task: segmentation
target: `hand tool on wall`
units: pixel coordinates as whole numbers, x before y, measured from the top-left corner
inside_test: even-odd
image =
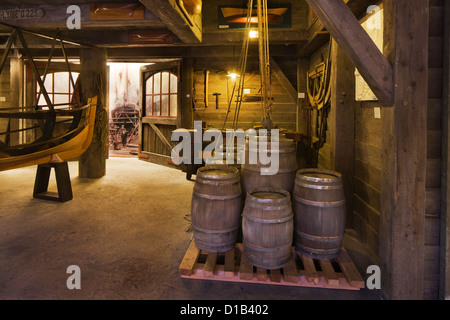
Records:
[[[209,104],[208,98],[209,92],[209,76],[210,72],[211,71],[207,70],[205,72],[205,83],[204,87],[205,89],[204,96],[205,108],[207,108]]]
[[[220,93],[213,93],[213,94],[216,98],[216,109],[220,108],[219,107],[219,96],[222,94]]]

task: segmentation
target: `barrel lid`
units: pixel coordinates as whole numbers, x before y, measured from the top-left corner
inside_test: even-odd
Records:
[[[238,169],[232,166],[230,166],[226,164],[215,164],[213,165],[209,165],[202,167],[197,170],[197,176],[200,176],[207,177],[212,179],[216,178],[220,179],[224,177],[225,176],[235,176],[239,177],[239,173]]]
[[[297,176],[298,176],[305,180],[317,182],[338,180],[337,179],[342,179],[342,175],[338,172],[329,170],[313,168],[309,168],[311,169],[301,169],[297,171]]]
[[[253,196],[258,198],[265,199],[280,199],[285,197],[287,196],[281,193],[275,192],[259,191],[255,191],[257,192],[252,193]]]
[[[269,186],[270,187],[260,187],[252,189],[247,192],[248,196],[264,200],[265,199],[270,200],[274,200],[288,198],[290,201],[290,193],[287,191],[283,189]]]
[[[207,170],[203,171],[203,174],[214,175],[224,175],[233,174],[230,172],[217,169],[209,169],[211,170]]]

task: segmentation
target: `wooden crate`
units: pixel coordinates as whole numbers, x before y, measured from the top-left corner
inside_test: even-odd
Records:
[[[179,267],[179,273],[181,277],[193,279],[227,281],[279,285],[336,289],[355,290],[359,290],[365,287],[364,280],[344,248],[341,250],[340,254],[336,259],[328,260],[318,260],[309,258],[302,255],[293,248],[290,261],[286,266],[280,269],[271,270],[267,270],[255,267],[248,262],[245,253],[245,249],[242,243],[236,244],[235,248],[225,253],[209,253],[202,251],[195,246],[193,239]]]

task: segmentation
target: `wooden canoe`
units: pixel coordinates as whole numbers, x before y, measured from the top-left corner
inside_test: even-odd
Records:
[[[84,153],[90,145],[93,135],[95,123],[95,118],[97,103],[97,97],[89,99],[84,117],[84,121],[80,122],[79,127],[75,130],[73,135],[68,140],[56,145],[33,152],[27,154],[23,154],[15,156],[0,153],[0,171],[2,171],[29,166],[67,160],[75,158]]]

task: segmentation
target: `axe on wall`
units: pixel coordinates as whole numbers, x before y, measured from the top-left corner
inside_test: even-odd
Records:
[[[210,72],[211,71],[207,70],[205,72],[205,81],[204,90],[205,90],[204,94],[204,98],[205,108],[207,108],[209,104],[208,98],[209,92],[209,76]]]

